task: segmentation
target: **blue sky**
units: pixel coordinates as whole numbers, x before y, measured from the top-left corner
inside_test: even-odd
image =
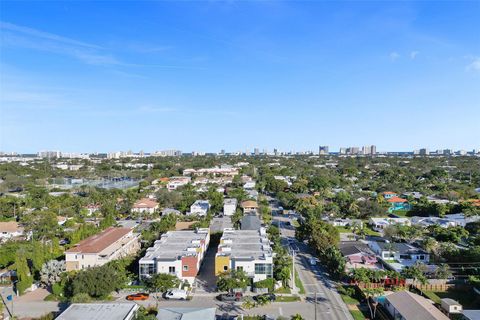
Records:
[[[316,150],[319,145],[328,145],[334,150],[341,146],[376,144],[378,150],[410,150],[421,147],[465,149],[480,148],[480,1],[424,1],[420,2],[366,1],[177,1],[104,1],[100,2],[88,1],[1,1],[1,26],[0,151],[32,152],[47,149],[85,152],[127,150],[151,151],[175,148],[187,151],[251,150],[255,147],[285,150]]]

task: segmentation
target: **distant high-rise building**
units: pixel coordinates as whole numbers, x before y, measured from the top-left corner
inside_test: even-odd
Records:
[[[369,155],[371,152],[371,146],[363,146],[362,149],[362,154],[365,155]]]
[[[423,148],[419,150],[419,154],[422,155],[427,155],[429,154],[429,150],[427,148]]]
[[[451,155],[452,152],[451,149],[444,149],[443,151],[443,155]]]
[[[347,149],[345,148],[340,148],[339,150],[339,154],[343,155],[347,154]]]
[[[225,151],[223,148],[220,152],[220,155],[225,155]]]
[[[319,146],[319,155],[328,155],[329,153],[329,147],[327,146]]]
[[[179,150],[164,150],[160,151],[157,151],[152,154],[155,156],[163,157],[172,156],[181,156],[182,154],[183,153]]]
[[[259,156],[260,155],[260,151],[259,148],[254,148],[254,154],[255,156]]]
[[[278,154],[278,149],[274,148],[274,155],[277,156],[278,156],[279,152]]]
[[[373,156],[375,156],[377,152],[376,147],[376,145],[371,145],[370,148],[370,154]]]
[[[62,154],[60,151],[41,151],[37,153],[38,157],[50,159],[57,158],[61,158]]]

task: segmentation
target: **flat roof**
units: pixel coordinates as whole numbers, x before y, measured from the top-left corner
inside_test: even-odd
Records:
[[[112,320],[126,320],[133,319],[133,313],[140,307],[134,303],[73,303],[55,320],[103,320],[107,319]]]
[[[140,259],[140,263],[152,260],[177,260],[179,257],[189,255],[195,255],[197,254],[196,250],[188,251],[189,248],[193,249],[201,247],[201,240],[205,241],[209,233],[209,229],[199,229],[197,230],[169,231],[161,236],[161,238],[155,242],[153,246],[147,249],[146,255]]]
[[[259,230],[239,230],[225,229],[221,239],[221,243],[218,247],[217,256],[227,255],[233,258],[241,260],[258,260],[272,255],[272,249],[266,234],[263,234],[263,228]]]

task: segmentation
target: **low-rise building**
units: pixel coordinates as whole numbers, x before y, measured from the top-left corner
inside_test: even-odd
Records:
[[[169,307],[167,308],[159,308],[158,310],[157,319],[160,320],[216,320],[216,308],[201,308]]]
[[[139,275],[141,279],[145,279],[154,274],[160,273],[176,275],[180,280],[185,280],[192,284],[197,276],[199,269],[210,240],[210,232],[208,228],[200,228],[196,230],[174,231],[169,231],[161,236],[161,238],[155,242],[153,246],[147,249],[146,255],[139,260]]]
[[[242,217],[242,218],[240,222],[241,230],[258,230],[261,228],[262,224],[261,220],[259,218],[256,214],[247,214]]]
[[[228,199],[224,199],[223,214],[226,216],[230,216],[235,214],[238,202],[237,199],[233,198],[226,198]]]
[[[449,318],[438,309],[437,309],[433,303],[417,294],[407,291],[399,291],[386,296],[382,303],[386,310],[389,312],[393,319],[412,320],[448,320]]]
[[[186,185],[191,182],[191,177],[171,177],[168,183],[167,184],[167,189],[170,190],[175,190],[179,187]]]
[[[241,204],[244,214],[255,214],[257,213],[258,205],[256,201],[248,200],[247,201],[243,201]]]
[[[369,248],[367,244],[359,241],[344,241],[339,244],[339,249],[343,256],[346,260],[346,269],[352,269],[359,268],[370,267],[374,268],[377,263],[377,260],[374,252]]]
[[[137,311],[140,306],[135,303],[73,303],[55,319],[58,320],[103,320],[107,319],[112,320],[132,320],[136,318]]]
[[[395,270],[400,271],[403,267],[410,266],[416,263],[417,261],[423,263],[429,263],[429,254],[425,250],[418,248],[406,243],[401,243],[379,242],[371,241],[373,242],[369,242],[369,246],[373,251],[377,255],[382,259],[390,264]]]
[[[382,218],[378,217],[373,217],[369,219],[369,223],[375,231],[381,231],[386,227],[392,225],[405,225],[410,226],[411,224],[410,219],[406,218],[392,218],[388,217]]]
[[[215,260],[215,276],[230,270],[242,270],[255,282],[260,281],[273,276],[273,259],[272,250],[265,228],[261,228],[258,230],[235,230],[230,228],[224,230],[218,249]]]
[[[80,270],[91,267],[103,265],[111,261],[125,257],[136,253],[140,248],[139,235],[135,233],[129,228],[120,228],[110,227],[101,232],[86,239],[80,242],[76,245],[65,252],[66,262],[66,271]]]
[[[9,221],[7,222],[0,222],[0,241],[4,240],[3,241],[22,236],[24,235],[24,228],[19,226],[19,224],[15,221]]]
[[[190,210],[190,214],[193,215],[205,216],[210,208],[210,205],[208,200],[197,200],[191,205]]]
[[[442,299],[441,300],[441,308],[448,314],[446,315],[454,314],[458,314],[462,313],[463,309],[462,305],[458,302],[452,299],[448,298],[444,298]]]
[[[141,213],[153,214],[159,207],[159,204],[154,199],[146,198],[142,198],[134,203],[131,210],[132,212]]]

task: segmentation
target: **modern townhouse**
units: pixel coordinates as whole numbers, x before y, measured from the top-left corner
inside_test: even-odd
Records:
[[[80,242],[76,245],[65,252],[66,262],[66,271],[80,270],[91,267],[103,265],[111,261],[125,257],[134,254],[140,250],[139,234],[133,232],[132,228],[120,228],[110,227],[101,232],[86,239]]]
[[[205,216],[210,208],[210,204],[208,200],[197,200],[191,205],[190,210],[190,215],[194,215]]]
[[[228,199],[224,199],[223,214],[223,215],[227,216],[231,216],[235,214],[238,202],[237,199],[233,198],[226,198]]]
[[[217,276],[222,273],[231,270],[242,270],[255,282],[263,280],[267,278],[271,278],[273,274],[273,257],[272,252],[265,228],[261,228],[257,230],[236,230],[232,228],[225,228],[220,241],[215,260],[215,275]]]
[[[188,281],[192,285],[197,275],[210,240],[210,232],[208,228],[200,228],[196,230],[174,231],[170,231],[162,235],[160,239],[156,241],[152,247],[148,248],[144,257],[139,260],[139,275],[141,279],[145,279],[154,274],[160,273],[176,275],[180,280]]]
[[[167,184],[167,189],[170,190],[175,190],[180,187],[186,185],[191,182],[191,177],[171,177],[168,183]]]

